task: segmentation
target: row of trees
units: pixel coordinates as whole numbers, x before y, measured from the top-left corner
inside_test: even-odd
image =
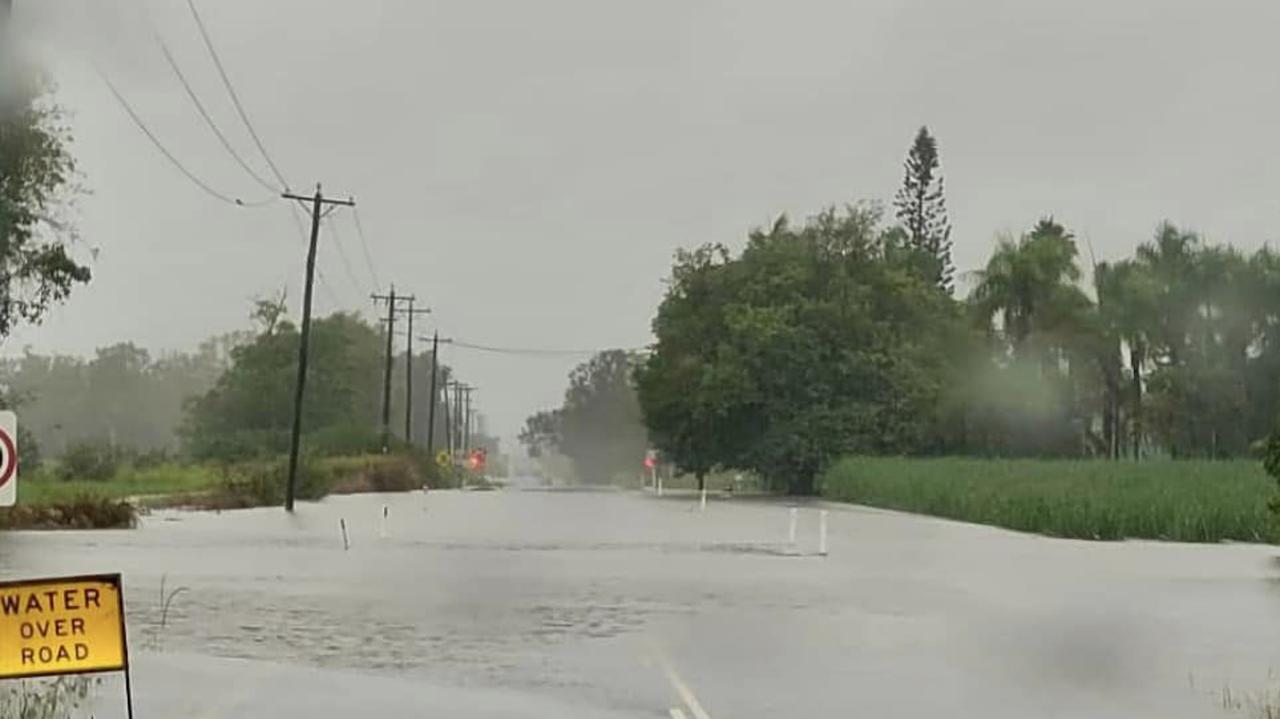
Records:
[[[9,405],[20,408],[24,430],[29,430],[46,454],[58,455],[82,445],[109,445],[125,452],[162,450],[200,459],[226,460],[284,452],[291,425],[299,333],[281,299],[257,301],[252,315],[256,328],[209,339],[192,353],[172,353],[156,358],[130,342],[99,349],[93,358],[28,354],[0,362],[0,376]],[[304,424],[310,447],[338,453],[377,450],[381,445],[381,422],[386,343],[383,331],[354,314],[336,313],[313,321],[307,402],[304,406]],[[429,354],[414,357],[413,444],[426,445],[430,416],[431,359]],[[393,440],[404,442],[406,356],[393,357],[391,417]],[[446,418],[457,419],[446,411],[442,395],[436,398],[436,447],[446,447]],[[497,439],[474,430],[471,444],[498,455]],[[437,386],[442,388],[452,372],[442,364]]]
[[[558,409],[540,412],[528,418],[519,438],[531,455],[536,457],[556,453],[570,459],[576,478],[586,482],[605,482],[620,474],[636,472],[648,447],[648,440],[636,394],[632,385],[632,376],[641,361],[638,354],[621,350],[602,351],[573,369],[569,376],[569,383],[562,406]]]
[[[820,470],[840,454],[962,454],[1134,458],[1158,454],[1176,457],[1226,457],[1247,454],[1271,432],[1280,399],[1280,256],[1266,247],[1250,255],[1166,223],[1128,259],[1082,265],[1079,250],[1069,228],[1048,217],[1020,236],[1000,238],[986,266],[974,273],[971,294],[955,299],[950,235],[935,140],[922,128],[910,152],[892,224],[875,203],[826,211],[797,227],[785,217],[753,234],[737,256],[717,243],[678,253],[664,300],[653,323],[656,345],[634,374],[634,387],[652,443],[679,466],[701,477],[717,466],[751,470],[792,492],[811,492]]]
[[[141,450],[176,450],[179,441],[176,430],[182,420],[185,401],[209,389],[229,364],[227,337],[204,342],[196,352],[168,354],[157,358],[131,343],[122,343],[98,349],[92,359],[63,355],[41,355],[29,352],[18,358],[0,360],[0,381],[8,390],[7,401],[22,413],[21,427],[32,432],[39,446],[49,453],[60,454],[75,444],[101,443]]]
[[[1207,244],[1195,234],[1166,223],[1129,258],[1093,266],[1091,293],[1081,289],[1076,246],[1070,233],[1058,223],[1046,220],[1018,241],[1003,240],[982,272],[971,303],[1003,364],[1033,369],[1041,385],[1055,394],[1060,426],[1067,428],[1059,452],[1116,457],[1160,453],[1176,457],[1222,457],[1244,455],[1272,431],[1280,400],[1280,257],[1267,246],[1248,256],[1233,247]]]
[[[254,316],[260,326],[251,338],[231,349],[229,365],[208,391],[190,399],[180,431],[184,449],[195,458],[223,459],[285,451],[292,422],[294,382],[300,333],[295,325],[284,318],[283,302],[258,302]],[[384,331],[352,313],[339,312],[312,321],[307,397],[302,415],[309,446],[330,453],[374,451],[380,448],[386,341]],[[414,394],[410,438],[404,436],[406,389],[406,355],[402,353],[392,359],[390,416],[392,440],[426,446],[431,416],[431,355],[416,355],[412,364]],[[437,381],[435,447],[447,447],[446,418],[456,421],[456,407],[445,405],[443,388],[453,372],[442,363]],[[497,454],[497,439],[476,431],[472,437],[472,447],[484,447]]]

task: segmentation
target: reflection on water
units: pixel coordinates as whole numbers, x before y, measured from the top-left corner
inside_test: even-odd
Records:
[[[1188,689],[1189,674],[1205,685],[1262,686],[1269,668],[1280,666],[1280,607],[1275,592],[1275,551],[1265,547],[1082,543],[1039,538],[883,512],[833,508],[830,558],[815,557],[816,509],[803,508],[797,545],[787,543],[787,508],[766,502],[714,501],[704,515],[681,503],[622,493],[504,492],[335,497],[288,516],[276,508],[222,513],[156,513],[134,532],[16,533],[0,537],[0,563],[7,577],[122,570],[134,646],[175,656],[204,655],[371,674],[436,685],[513,689],[570,698],[600,708],[652,716],[669,706],[669,686],[644,660],[645,643],[660,642],[717,716],[839,715],[854,706],[871,715],[937,713],[990,717],[1064,714],[1204,716],[1214,705]],[[161,577],[169,589],[188,588],[173,600],[161,634]],[[352,549],[343,552],[338,519],[348,524]],[[388,538],[379,538],[382,505],[389,509]]]

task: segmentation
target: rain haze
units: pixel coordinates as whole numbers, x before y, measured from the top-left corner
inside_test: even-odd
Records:
[[[474,343],[508,347],[584,349],[643,346],[675,249],[714,241],[740,247],[748,231],[785,212],[802,219],[831,204],[892,198],[912,132],[927,123],[939,139],[959,271],[980,267],[1000,231],[1020,232],[1050,213],[1092,244],[1100,259],[1126,254],[1166,217],[1220,241],[1252,249],[1274,238],[1276,167],[1252,158],[1275,144],[1269,121],[1280,109],[1274,74],[1280,51],[1269,39],[1280,9],[1267,2],[972,2],[618,3],[224,1],[202,10],[257,132],[296,191],[323,181],[326,192],[356,197],[380,291],[392,282],[434,309],[429,326]],[[183,3],[42,1],[15,6],[21,28],[52,59],[58,99],[73,115],[74,149],[91,195],[81,199],[83,241],[99,249],[93,281],[43,323],[7,338],[6,349],[86,353],[127,338],[153,350],[189,348],[211,334],[245,327],[250,298],[288,286],[290,311],[298,312],[304,245],[285,205],[243,210],[216,201],[182,178],[133,125],[92,69],[100,65],[170,150],[214,188],[249,201],[267,194],[236,166],[208,131],[161,55],[150,27],[155,26],[237,149],[256,162]],[[533,359],[457,351],[445,356],[473,384],[493,430],[510,437],[532,411],[559,403],[567,371],[584,357]],[[318,313],[339,309],[376,313],[367,296],[374,288],[351,217],[338,212],[320,243]],[[342,242],[354,283],[333,243]]]
[[[1280,3],[1141,0],[911,2],[263,0],[0,0],[0,719],[187,716],[679,719],[872,716],[1278,718],[1280,706],[1280,260],[1275,118],[1280,115]]]

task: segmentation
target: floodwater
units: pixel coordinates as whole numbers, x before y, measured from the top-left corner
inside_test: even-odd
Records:
[[[692,719],[873,716],[1024,717],[1248,716],[1248,710],[1223,711],[1223,689],[1244,704],[1275,688],[1273,670],[1280,668],[1280,549],[1249,545],[1199,546],[1140,542],[1094,543],[1049,539],[902,514],[835,505],[802,506],[796,546],[788,544],[788,508],[780,501],[712,498],[704,513],[689,496],[659,498],[635,492],[443,492],[333,497],[288,516],[279,508],[217,513],[159,512],[135,531],[10,533],[0,536],[0,565],[6,578],[116,571],[124,574],[137,717],[152,717],[400,717],[665,717],[675,707]],[[123,716],[119,680],[109,675],[97,690],[96,716]],[[816,556],[818,511],[829,509],[829,556]],[[164,615],[161,581],[169,592],[180,588]],[[346,520],[350,549],[344,550],[339,521]]]

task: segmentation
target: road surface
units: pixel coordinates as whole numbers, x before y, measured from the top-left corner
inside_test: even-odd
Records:
[[[704,514],[689,497],[658,498],[633,492],[503,491],[333,497],[287,516],[280,509],[150,515],[138,531],[9,533],[0,538],[0,564],[6,577],[122,571],[126,589],[138,717],[449,717],[715,717],[1041,717],[1228,716],[1221,708],[1224,687],[1238,700],[1264,691],[1280,660],[1280,576],[1273,547],[1081,542],[1040,538],[972,525],[830,504],[830,555],[815,557],[818,505],[801,507],[797,544],[787,542],[788,511],[783,501],[712,498]],[[118,679],[109,676],[97,690],[97,717],[121,716]],[[162,622],[161,578],[169,590],[183,586]],[[350,549],[344,551],[338,520],[348,525]]]

